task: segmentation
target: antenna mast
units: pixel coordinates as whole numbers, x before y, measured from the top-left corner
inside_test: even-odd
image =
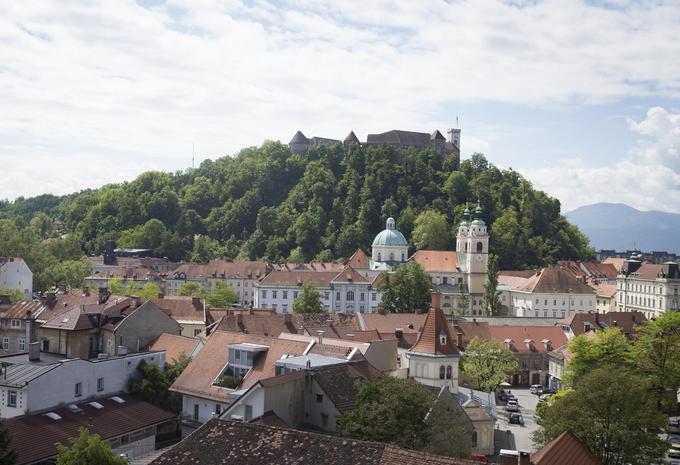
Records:
[[[192,141],[192,171],[195,167],[195,145]]]

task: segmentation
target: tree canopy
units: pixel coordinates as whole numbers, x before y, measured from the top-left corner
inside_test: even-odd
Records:
[[[315,314],[324,313],[324,309],[320,294],[314,285],[309,279],[303,283],[300,293],[293,303],[293,313],[300,314]]]
[[[355,408],[339,417],[337,421],[338,429],[345,435],[358,439],[391,443],[408,449],[423,450],[434,453],[462,457],[469,456],[471,444],[471,431],[464,415],[453,403],[437,402],[434,394],[425,386],[410,379],[400,379],[390,376],[386,376],[376,383],[359,382]]]
[[[186,354],[182,352],[177,360],[167,361],[164,370],[154,364],[146,363],[143,361],[138,364],[136,376],[131,379],[129,383],[129,392],[145,401],[166,409],[177,413],[181,412],[182,406],[182,400],[179,394],[169,391],[169,388],[188,365],[191,360]]]
[[[263,259],[271,262],[345,259],[358,248],[367,250],[388,216],[395,216],[400,231],[411,240],[411,252],[418,247],[454,249],[456,225],[462,220],[466,202],[479,199],[490,231],[492,248],[502,269],[539,267],[563,259],[584,259],[594,257],[585,237],[560,214],[560,202],[539,191],[515,171],[498,169],[478,153],[461,163],[456,159],[443,164],[441,155],[432,150],[399,149],[392,147],[322,146],[294,155],[285,144],[269,141],[258,147],[247,148],[235,155],[205,160],[198,168],[172,173],[151,171],[140,174],[135,180],[62,196],[43,196],[0,203],[0,256],[23,256],[36,276],[36,289],[45,289],[61,277],[52,274],[59,261],[79,261],[84,255],[101,254],[107,239],[113,239],[122,247],[151,248],[156,255],[174,260]]]
[[[12,446],[11,435],[9,431],[5,428],[1,421],[0,423],[0,465],[14,465],[18,458],[18,452]]]
[[[78,438],[73,438],[68,446],[58,443],[57,446],[58,453],[56,461],[56,465],[128,465],[128,460],[124,457],[120,457],[113,453],[111,447],[108,442],[102,440],[98,434],[92,434],[85,428],[80,428],[80,434]]]
[[[491,392],[512,373],[519,369],[519,365],[515,354],[504,347],[498,341],[483,339],[475,337],[468,344],[461,362],[461,370],[467,379],[473,384],[475,389]]]
[[[409,313],[417,311],[425,311],[429,309],[431,298],[431,285],[429,276],[417,262],[410,262],[409,263],[398,266],[395,273],[391,274],[384,272],[380,278],[378,285],[378,289],[382,294],[382,299],[381,304],[383,309],[388,312],[404,312]]]

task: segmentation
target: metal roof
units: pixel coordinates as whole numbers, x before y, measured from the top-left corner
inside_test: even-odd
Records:
[[[2,369],[2,376],[0,376],[0,386],[21,387],[26,386],[29,382],[47,372],[50,371],[60,365],[62,363],[56,363],[54,364],[41,366],[37,365],[22,364],[20,365],[10,365]]]

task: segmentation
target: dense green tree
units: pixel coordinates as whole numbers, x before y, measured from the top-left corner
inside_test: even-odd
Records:
[[[140,290],[139,289],[136,293],[143,301],[157,299],[160,293],[160,291],[157,285],[150,282],[145,284]]]
[[[498,342],[494,340],[483,339],[475,337],[468,344],[461,362],[461,370],[464,374],[472,383],[475,389],[490,392],[494,390],[500,383],[506,380],[508,376],[519,369],[519,365],[516,356]]]
[[[418,250],[426,249],[431,250],[446,250],[449,246],[449,229],[445,215],[433,210],[427,210],[419,215],[415,220],[415,226],[413,230],[412,237],[413,243]]]
[[[136,376],[131,379],[129,383],[129,392],[145,401],[166,409],[177,413],[181,412],[182,406],[181,395],[170,391],[169,388],[188,365],[192,359],[182,352],[179,356],[178,360],[167,361],[164,369],[159,368],[157,365],[147,363],[143,361],[138,364]]]
[[[26,296],[21,289],[0,287],[0,295],[4,295],[9,296],[10,300],[12,303],[20,301],[27,300]]]
[[[500,315],[502,307],[500,299],[500,291],[497,290],[499,271],[498,258],[493,254],[489,254],[488,258],[487,275],[487,280],[484,285],[483,304],[483,310],[486,316],[496,316]]]
[[[634,367],[633,346],[618,326],[596,332],[594,337],[586,333],[573,338],[569,345],[569,351],[572,355],[566,364],[564,382],[570,385],[574,385],[584,376],[591,371],[602,366],[613,367],[619,367],[619,369],[630,368]]]
[[[119,277],[109,278],[107,285],[108,292],[112,295],[119,295],[117,296],[123,295],[124,290],[123,288],[122,279]]]
[[[198,283],[189,281],[181,285],[179,291],[179,295],[183,296],[187,296],[203,298],[207,297],[208,293],[204,286]]]
[[[92,434],[85,428],[80,428],[80,433],[78,438],[72,438],[68,447],[57,442],[57,454],[56,465],[124,465],[128,464],[128,460],[113,453],[110,444],[106,441],[102,441],[98,434]]]
[[[399,266],[394,274],[383,273],[378,284],[378,289],[382,294],[382,299],[381,304],[384,310],[388,312],[415,312],[416,310],[425,311],[429,309],[431,298],[431,283],[428,275],[418,263],[414,262],[410,262]]]
[[[400,379],[386,375],[376,383],[366,382],[357,383],[358,390],[355,408],[339,417],[337,421],[338,429],[342,434],[357,439],[390,443],[404,448],[427,451],[432,453],[462,457],[469,457],[470,447],[470,438],[469,423],[452,397],[450,403],[443,399],[437,400],[433,392],[425,386],[410,379]]]
[[[12,446],[12,439],[10,433],[0,421],[0,465],[13,465],[17,462],[18,456],[18,452]]]
[[[215,281],[215,287],[208,295],[206,299],[210,307],[225,308],[238,301],[238,297],[233,288],[226,283],[221,281]]]
[[[559,202],[536,190],[514,170],[499,170],[478,153],[461,163],[453,158],[442,165],[442,156],[432,150],[400,150],[394,147],[317,147],[302,155],[292,154],[284,144],[267,141],[260,148],[250,147],[234,155],[205,161],[196,169],[174,173],[148,172],[127,183],[113,184],[60,197],[49,195],[0,203],[0,255],[23,256],[34,273],[34,289],[44,290],[54,284],[49,269],[61,261],[78,260],[84,255],[101,254],[107,240],[114,239],[119,247],[151,248],[157,256],[178,260],[207,261],[214,258],[244,258],[283,261],[292,256],[296,260],[310,260],[318,256],[335,260],[349,257],[358,247],[367,250],[388,215],[396,217],[400,230],[422,247],[450,247],[449,233],[433,235],[426,227],[417,228],[416,219],[425,212],[439,212],[438,225],[459,223],[465,202],[480,200],[491,232],[491,248],[499,258],[501,269],[538,267],[563,259],[585,259],[594,257],[585,237],[561,215]],[[66,239],[52,238],[47,246],[39,242],[47,235],[54,235],[51,220],[61,221]]]
[[[633,351],[635,361],[640,372],[649,380],[654,391],[659,397],[659,402],[664,402],[668,407],[676,402],[678,389],[680,388],[680,312],[666,312],[657,318],[637,327],[637,338],[634,344]]]
[[[665,423],[665,417],[655,411],[653,398],[647,381],[635,372],[617,365],[604,365],[587,373],[576,382],[572,391],[551,402],[537,420],[540,428],[533,436],[535,444],[540,447],[565,431],[570,431],[582,440],[601,461],[605,465],[629,464],[634,465],[661,464],[667,447],[657,433]]]
[[[312,281],[309,280],[304,282],[298,296],[293,303],[293,313],[300,314],[314,314],[325,313],[320,293],[318,291]]]

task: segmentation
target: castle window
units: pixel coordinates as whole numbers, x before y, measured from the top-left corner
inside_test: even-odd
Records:
[[[483,249],[483,245],[482,242],[477,242],[477,247],[476,245],[477,251],[477,253],[482,253]]]
[[[448,365],[446,369],[446,379],[452,379],[452,366],[450,365]]]
[[[440,366],[439,378],[441,379],[445,379],[445,366],[443,365]]]

